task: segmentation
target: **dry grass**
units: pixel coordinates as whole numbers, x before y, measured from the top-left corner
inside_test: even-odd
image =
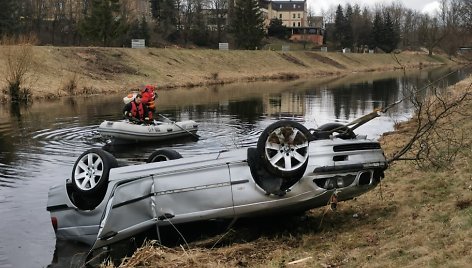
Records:
[[[279,79],[288,79],[346,74],[357,72],[365,72],[393,70],[403,66],[410,68],[418,68],[422,66],[445,64],[457,64],[444,57],[439,56],[434,58],[423,55],[399,54],[395,60],[390,54],[349,54],[296,51],[287,52],[267,51],[223,51],[196,49],[163,49],[151,48],[141,49],[86,47],[54,47],[43,46],[31,48],[38,62],[34,70],[38,77],[31,89],[34,99],[53,95],[57,97],[70,95],[70,90],[75,87],[75,94],[87,94],[87,88],[95,88],[97,92],[126,92],[137,85],[152,83],[163,89],[168,88],[202,86],[225,83]],[[5,59],[0,57],[0,73],[6,64]],[[0,54],[6,50],[7,46],[0,46]]]
[[[217,238],[212,241],[190,244],[190,249],[162,247],[151,243],[137,251],[131,258],[126,259],[118,267],[375,267],[470,267],[472,242],[472,149],[470,143],[465,143],[450,169],[426,170],[417,168],[414,162],[400,161],[394,162],[386,172],[386,178],[376,189],[354,200],[340,203],[336,212],[324,208],[308,211],[305,217],[282,219],[266,228],[255,225],[246,229],[237,227],[232,235],[240,238],[234,241],[228,237],[220,248],[209,247]],[[414,121],[398,125],[398,131],[384,136],[380,141],[387,154],[392,154],[414,129]],[[456,123],[457,130],[471,131],[472,121],[469,115],[456,113],[448,119]],[[472,77],[453,87],[453,92],[462,92],[472,84]],[[461,110],[472,110],[472,104],[469,100],[461,106]],[[294,264],[290,264],[297,260],[301,262]],[[114,267],[111,263],[106,267]],[[466,137],[469,142],[472,137]],[[254,232],[248,234],[248,229]]]

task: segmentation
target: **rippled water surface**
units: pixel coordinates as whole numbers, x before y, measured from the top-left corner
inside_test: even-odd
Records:
[[[76,157],[89,148],[102,147],[121,159],[145,159],[154,149],[162,147],[173,147],[184,156],[199,155],[231,148],[255,146],[259,135],[265,127],[281,118],[289,118],[301,122],[310,129],[325,123],[336,121],[345,123],[403,98],[414,88],[421,88],[429,82],[448,74],[447,79],[441,82],[440,86],[452,84],[469,74],[469,69],[452,72],[449,68],[411,72],[406,78],[401,72],[374,74],[359,74],[336,78],[318,78],[306,81],[272,82],[260,82],[200,88],[164,90],[158,92],[158,112],[175,121],[190,119],[198,122],[200,139],[196,142],[191,139],[175,140],[163,143],[156,143],[124,145],[113,145],[100,138],[95,128],[104,120],[121,120],[122,94],[114,95],[66,98],[56,101],[36,101],[29,106],[0,105],[0,218],[0,267],[24,267],[69,266],[77,245],[58,243],[58,249],[55,255],[56,241],[46,207],[48,187],[58,184],[69,177]],[[407,119],[412,114],[412,106],[405,101],[394,107],[389,113],[366,124],[356,131],[375,139],[384,132],[392,130],[394,122]]]

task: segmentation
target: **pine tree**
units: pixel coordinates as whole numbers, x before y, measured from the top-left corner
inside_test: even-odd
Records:
[[[366,45],[372,48],[371,44],[373,43],[372,38],[372,27],[373,27],[369,10],[366,8],[364,8],[363,13],[362,11],[359,33],[358,45],[366,46],[364,45]]]
[[[93,0],[93,4],[90,12],[80,24],[79,26],[79,30],[82,35],[91,39],[102,42],[102,46],[109,46],[113,41],[127,32],[128,25],[120,15],[120,7],[119,0]]]
[[[343,9],[340,4],[337,6],[335,18],[334,29],[333,38],[335,42],[342,46],[342,42],[344,34],[345,20]]]
[[[351,48],[353,45],[353,32],[352,28],[353,20],[353,13],[352,6],[348,3],[346,10],[345,18],[344,21],[343,30],[342,47],[347,47]]]
[[[231,23],[231,30],[234,35],[236,44],[238,48],[247,49],[256,49],[260,46],[265,33],[264,32],[263,19],[262,12],[259,7],[257,0],[238,0],[234,8],[233,19]]]
[[[273,19],[271,19],[268,29],[268,36],[274,36],[280,39],[285,39],[289,37],[290,35],[290,33],[287,27],[283,25],[283,23],[281,19],[275,18]]]
[[[198,1],[195,4],[195,13],[193,16],[191,31],[191,38],[194,43],[199,46],[205,46],[209,44],[209,33],[205,24],[203,13],[203,9],[202,2]]]
[[[353,43],[352,22],[352,8],[349,4],[346,11],[346,15],[344,15],[343,8],[339,5],[338,5],[335,18],[334,35],[335,41],[343,48],[352,47]]]
[[[157,22],[157,30],[165,39],[169,41],[173,41],[177,40],[178,34],[178,12],[176,0],[150,0],[151,6],[151,12],[152,16]]]
[[[400,40],[399,35],[388,11],[385,15],[384,26],[384,31],[383,42],[381,46],[381,47],[385,52],[389,53],[396,49]]]
[[[384,52],[389,53],[396,49],[400,40],[398,30],[395,26],[393,22],[389,13],[385,12],[384,18],[383,20],[379,11],[375,15],[372,32],[373,41],[369,46],[373,48],[377,47],[383,50]]]
[[[130,27],[129,32],[129,37],[132,39],[144,39],[148,41],[150,37],[149,29],[145,16],[142,16],[141,20],[137,19],[134,20]]]
[[[146,42],[148,42],[150,38],[150,30],[148,24],[148,23],[145,16],[143,15],[141,20],[140,23],[140,28],[139,26],[142,36],[142,38],[146,40]]]
[[[372,36],[370,42],[369,47],[373,49],[377,47],[381,48],[380,47],[383,42],[383,35],[384,29],[382,17],[381,18],[380,12],[376,12],[375,14],[372,31],[371,34]]]

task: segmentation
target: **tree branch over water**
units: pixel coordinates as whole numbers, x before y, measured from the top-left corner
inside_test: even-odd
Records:
[[[417,165],[422,168],[434,168],[438,169],[450,167],[451,162],[457,157],[461,150],[470,146],[470,137],[459,128],[453,125],[451,118],[458,118],[462,121],[466,120],[470,120],[471,115],[465,107],[468,102],[472,100],[472,85],[468,85],[463,91],[457,91],[441,90],[435,87],[431,86],[427,88],[426,95],[422,95],[417,91],[412,92],[408,99],[415,106],[415,116],[408,124],[414,123],[414,127],[408,132],[410,136],[406,143],[387,160],[390,162],[401,160],[411,160],[416,161]]]

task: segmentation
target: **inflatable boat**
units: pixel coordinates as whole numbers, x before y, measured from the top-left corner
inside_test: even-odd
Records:
[[[198,137],[195,133],[197,132],[198,126],[196,122],[192,120],[188,120],[177,122],[166,122],[154,121],[154,124],[136,124],[132,123],[127,120],[119,121],[106,121],[106,120],[100,124],[97,130],[103,138],[110,139],[115,142],[143,142],[158,141],[180,137],[189,136]]]

